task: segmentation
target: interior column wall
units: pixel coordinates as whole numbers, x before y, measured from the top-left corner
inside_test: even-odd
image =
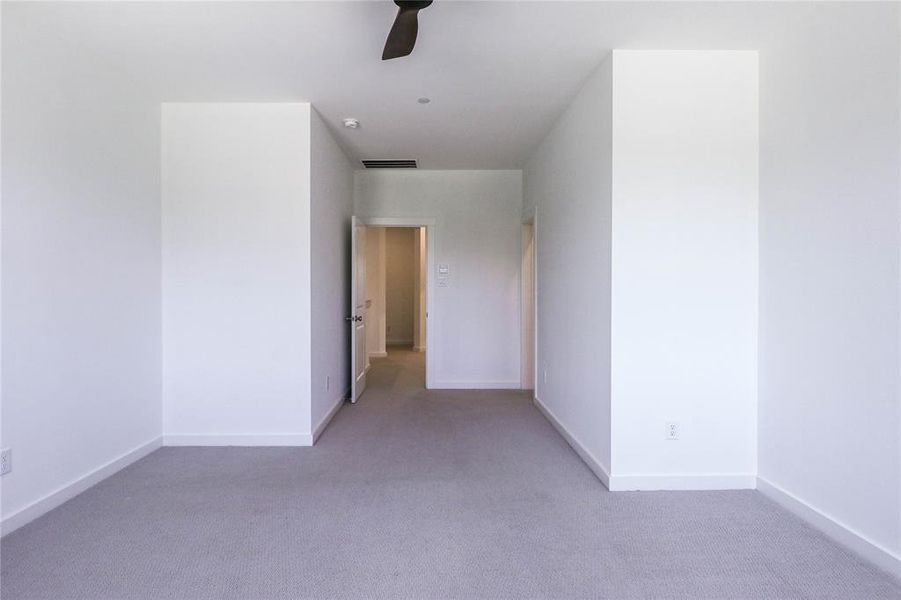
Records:
[[[311,443],[311,255],[310,104],[226,104],[188,103],[163,105],[163,203],[163,421],[166,444],[211,445],[307,445]]]
[[[615,52],[601,63],[527,164],[524,173],[524,218],[536,220],[538,347],[535,401],[586,462],[611,489],[679,489],[753,487],[756,468],[757,206],[757,60],[754,52]],[[679,440],[667,440],[667,422],[676,422],[680,430]]]
[[[758,55],[750,51],[614,51],[613,58],[612,393],[612,456],[611,489],[753,488],[756,474],[758,249]],[[676,440],[668,434],[671,423],[679,429]]]

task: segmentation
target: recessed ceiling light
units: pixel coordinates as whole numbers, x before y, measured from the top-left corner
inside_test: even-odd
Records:
[[[421,104],[426,104],[430,103],[431,100],[427,97],[422,97],[418,98],[417,102]]]
[[[345,128],[354,129],[359,128],[360,124],[358,120],[354,118],[343,118],[343,124]]]

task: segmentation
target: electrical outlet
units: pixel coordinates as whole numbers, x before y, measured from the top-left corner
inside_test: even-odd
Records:
[[[679,422],[670,421],[666,422],[665,437],[668,440],[678,440],[680,431],[679,430]]]
[[[326,387],[327,391],[330,390],[330,376],[327,376],[326,381]]]
[[[548,382],[548,371],[546,367],[543,372],[543,380],[544,384],[547,384]]]
[[[0,475],[4,475],[8,473],[12,470],[12,466],[11,449],[8,448],[0,450]]]

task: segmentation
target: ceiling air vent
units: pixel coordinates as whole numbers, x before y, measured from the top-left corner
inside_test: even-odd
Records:
[[[413,169],[417,168],[417,164],[415,160],[409,159],[400,159],[398,160],[362,160],[363,166],[368,169],[380,168],[381,169]]]

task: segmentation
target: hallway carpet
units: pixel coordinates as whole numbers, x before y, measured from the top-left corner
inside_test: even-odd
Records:
[[[853,556],[754,491],[608,493],[528,399],[529,394],[516,391],[424,391],[421,355],[397,350],[388,358],[374,361],[368,390],[357,405],[345,405],[314,448],[163,448],[2,540],[2,600],[86,598],[134,599],[397,598],[858,598],[872,600],[901,598],[900,583]]]

